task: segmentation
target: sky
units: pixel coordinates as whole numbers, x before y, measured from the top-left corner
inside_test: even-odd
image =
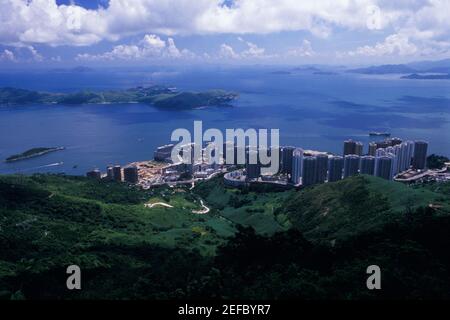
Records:
[[[450,0],[217,0],[0,0],[0,66],[90,65],[209,64],[315,64],[358,65],[378,63],[400,63],[418,60],[433,60],[450,58]]]

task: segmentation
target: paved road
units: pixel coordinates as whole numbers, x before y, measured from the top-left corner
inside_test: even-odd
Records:
[[[153,208],[155,206],[162,206],[170,208],[173,208],[173,206],[166,203],[160,202],[156,202],[158,203],[149,204],[145,204],[145,207],[149,208]]]

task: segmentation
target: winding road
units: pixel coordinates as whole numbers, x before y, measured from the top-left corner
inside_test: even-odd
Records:
[[[193,210],[192,212],[196,214],[207,214],[210,210],[210,208],[205,205],[202,199],[200,199],[200,203],[203,209],[201,210]]]

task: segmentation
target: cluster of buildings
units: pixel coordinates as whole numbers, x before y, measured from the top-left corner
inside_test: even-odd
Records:
[[[354,175],[361,174],[371,175],[390,180],[403,178],[406,172],[412,177],[423,173],[426,166],[428,143],[423,141],[403,141],[398,138],[388,138],[382,141],[369,143],[365,154],[363,142],[350,140],[344,141],[343,154],[337,155],[289,146],[284,146],[279,149],[279,158],[280,162],[279,171],[268,174],[262,174],[263,165],[258,161],[254,163],[248,160],[253,157],[259,158],[258,150],[248,148],[242,149],[246,164],[239,165],[237,148],[233,144],[225,143],[219,162],[207,160],[208,146],[202,148],[197,160],[194,154],[194,145],[190,144],[191,160],[188,164],[181,161],[184,151],[180,152],[180,161],[176,163],[172,162],[172,152],[175,146],[170,144],[159,147],[154,151],[154,161],[149,161],[130,164],[123,168],[119,166],[108,166],[104,175],[97,169],[87,173],[87,176],[98,179],[103,178],[116,181],[123,181],[133,184],[138,184],[145,188],[168,183],[180,183],[211,178],[217,173],[228,172],[225,176],[225,183],[236,186],[251,182],[268,183],[290,186],[306,186],[328,182],[335,182]],[[234,147],[234,159],[227,159],[227,153]],[[259,150],[259,152],[274,152],[270,150]],[[215,156],[214,152],[209,156]]]
[[[111,165],[106,167],[106,174],[102,174],[102,173],[99,169],[95,169],[86,173],[87,177],[98,179],[102,179],[102,178],[110,180],[110,181],[125,182],[132,184],[137,184],[139,181],[139,175],[137,166],[131,165],[127,166],[123,168],[119,165],[115,165],[113,166]]]
[[[364,154],[364,146],[361,142],[350,140],[344,141],[343,155],[341,156],[324,153],[314,153],[306,151],[300,148],[290,147],[285,147],[281,148],[281,172],[287,175],[290,182],[296,185],[306,186],[320,183],[337,181],[358,174],[364,174],[377,176],[388,180],[392,180],[400,173],[411,169],[422,170],[426,168],[426,163],[428,143],[423,141],[403,141],[398,138],[390,138],[379,142],[370,142],[368,148],[368,152]]]
[[[195,160],[193,144],[189,146],[191,151],[192,163],[184,163],[181,161],[174,163],[171,156],[174,145],[168,144],[157,148],[154,152],[154,157],[153,161],[134,162],[122,168],[121,165],[107,166],[105,174],[97,169],[87,172],[88,177],[99,179],[107,179],[112,181],[123,182],[138,185],[146,189],[155,186],[167,184],[188,183],[192,183],[193,181],[207,179],[212,177],[216,174],[221,173],[226,169],[224,164],[210,163],[207,158],[202,156]],[[202,149],[202,155],[206,153],[205,149]],[[184,155],[182,150],[179,157]]]
[[[407,172],[414,177],[424,173],[426,166],[428,143],[424,141],[403,141],[398,138],[388,138],[382,141],[369,143],[367,152],[364,154],[364,146],[362,142],[350,140],[344,141],[343,155],[334,155],[324,152],[313,151],[291,146],[280,147],[280,169],[277,181],[281,183],[286,183],[298,186],[308,186],[328,182],[335,182],[354,175],[363,174],[376,176],[388,180],[393,180]],[[233,175],[229,174],[225,178],[229,185],[242,184],[243,181],[265,181],[265,177],[261,176],[261,164],[246,164],[245,169],[238,172]]]

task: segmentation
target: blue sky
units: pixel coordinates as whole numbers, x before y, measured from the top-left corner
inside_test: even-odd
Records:
[[[0,0],[0,66],[37,65],[76,65],[205,64],[352,64],[397,63],[418,60],[432,60],[450,57],[450,0],[319,0],[309,1],[287,0],[138,0],[131,1],[122,0]]]

